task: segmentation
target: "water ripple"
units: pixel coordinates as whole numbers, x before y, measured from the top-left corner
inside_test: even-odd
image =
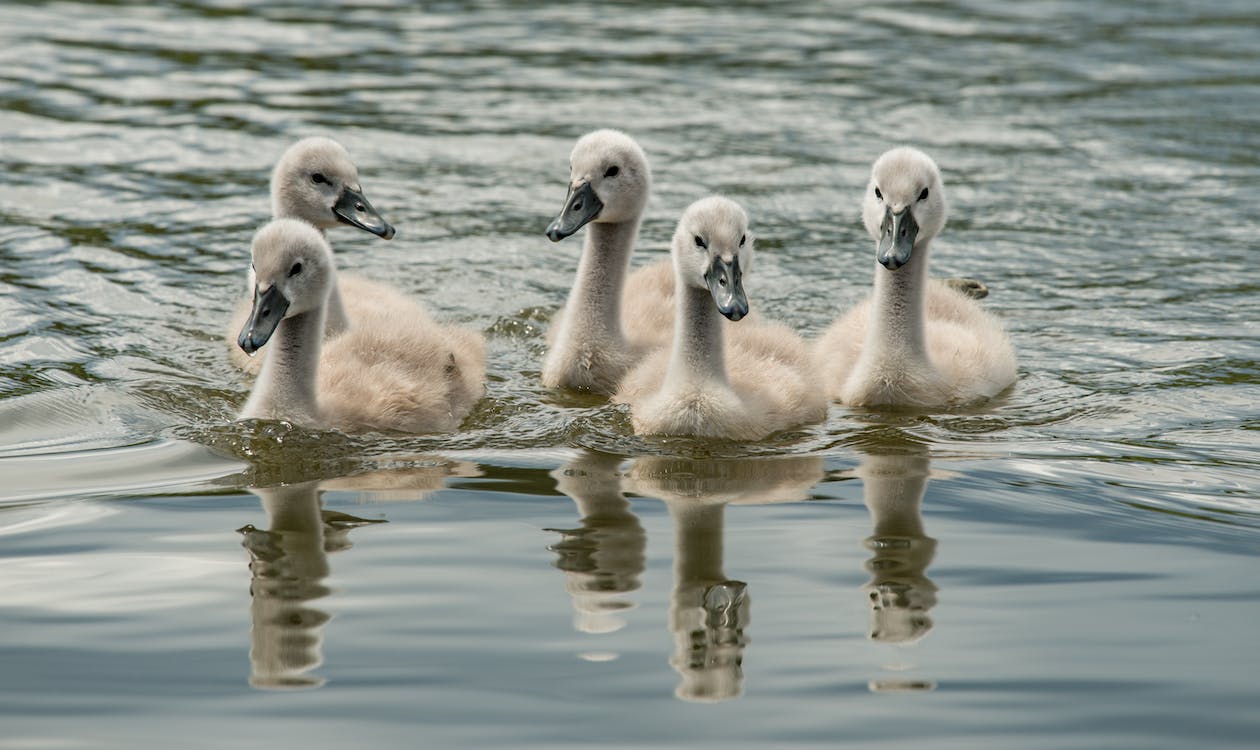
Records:
[[[260,476],[297,455],[258,448],[259,436],[229,422],[249,387],[224,362],[221,326],[240,292],[250,233],[267,217],[266,180],[273,158],[297,136],[329,131],[351,148],[373,201],[401,230],[391,244],[337,232],[331,238],[345,264],[422,296],[440,316],[486,331],[492,350],[489,395],[456,436],[294,437],[313,463],[295,475],[366,470],[392,453],[589,447],[624,455],[747,455],[846,451],[880,423],[927,441],[946,455],[1083,455],[1108,463],[1116,445],[1166,446],[1159,460],[1214,471],[1208,457],[1223,456],[1229,472],[1260,466],[1238,433],[1256,425],[1257,328],[1242,315],[1257,289],[1245,276],[1257,207],[1245,198],[1260,161],[1244,133],[1253,132],[1257,20],[1246,2],[1152,3],[1138,9],[1077,3],[980,2],[875,6],[848,2],[776,8],[771,28],[758,4],[634,4],[635,11],[491,2],[411,12],[401,6],[278,7],[262,3],[86,4],[8,8],[0,48],[0,160],[12,188],[0,193],[0,405],[18,417],[2,446],[8,452],[92,450],[170,438],[192,439],[262,467]],[[870,285],[871,249],[857,214],[870,159],[893,142],[913,141],[932,151],[944,169],[953,215],[933,257],[937,273],[980,277],[994,290],[987,304],[1009,324],[1022,361],[1016,390],[991,408],[930,416],[880,417],[835,407],[827,424],[782,435],[753,448],[635,438],[619,408],[564,399],[536,382],[547,319],[562,303],[576,265],[577,241],[552,246],[540,233],[564,196],[565,161],[574,136],[601,124],[630,127],[651,154],[656,188],[642,232],[642,259],[662,256],[680,207],[704,192],[723,191],[747,204],[763,252],[748,287],[760,309],[814,335]],[[88,406],[67,424],[65,404],[109,402],[125,390],[121,408]],[[42,444],[37,422],[52,408],[55,437]]]

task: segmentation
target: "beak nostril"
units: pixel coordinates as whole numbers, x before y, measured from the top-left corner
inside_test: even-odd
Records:
[[[362,203],[356,203],[355,206],[358,211],[366,211],[366,206]]]

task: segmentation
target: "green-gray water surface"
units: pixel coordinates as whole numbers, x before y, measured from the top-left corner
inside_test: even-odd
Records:
[[[0,39],[0,748],[147,747],[903,747],[1138,748],[1253,747],[1260,742],[1257,553],[1260,549],[1260,278],[1253,262],[1260,211],[1260,16],[1251,0],[1193,2],[609,3],[276,4],[242,0],[162,3],[5,3]],[[581,133],[616,126],[641,140],[656,178],[635,264],[662,257],[679,212],[696,197],[723,192],[748,208],[760,255],[746,282],[754,307],[812,337],[870,286],[874,252],[857,212],[871,161],[891,145],[917,144],[941,164],[952,216],[932,255],[934,274],[982,278],[1020,354],[1020,381],[1004,400],[969,412],[890,416],[833,406],[826,422],[748,446],[634,438],[620,408],[548,391],[538,383],[545,328],[572,283],[581,237],[552,245],[542,232],[564,199],[568,152]],[[243,285],[251,233],[268,218],[268,169],[288,144],[313,133],[334,136],[351,150],[370,200],[400,231],[390,243],[346,229],[330,233],[340,264],[411,291],[442,317],[485,331],[490,347],[488,395],[458,434],[354,437],[232,422],[249,385],[227,362],[221,333]]]

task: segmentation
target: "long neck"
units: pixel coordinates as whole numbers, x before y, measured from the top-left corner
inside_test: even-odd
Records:
[[[728,384],[727,378],[721,317],[712,296],[707,290],[697,289],[683,283],[682,279],[676,279],[676,312],[675,331],[666,387],[697,383]]]
[[[324,336],[329,337],[341,333],[349,327],[349,319],[344,307],[338,284],[334,283],[330,290],[325,307],[325,321]]]
[[[318,410],[316,393],[316,378],[325,323],[323,306],[281,320],[266,349],[265,360],[252,393],[241,415],[245,418],[259,418],[282,419],[301,424],[313,424],[318,422]]]
[[[620,340],[623,336],[620,313],[624,284],[640,223],[637,218],[619,223],[593,223],[588,225],[583,252],[578,268],[577,277],[568,301],[569,336],[583,336],[593,334]]]
[[[916,360],[927,361],[927,355],[925,335],[926,309],[925,299],[930,238],[915,244],[910,261],[893,272],[876,263],[872,308],[868,320],[865,352],[880,351],[886,356],[912,361]]]
[[[325,316],[324,337],[330,337],[346,330],[349,326],[349,318],[344,306],[339,285],[334,277],[330,287],[325,306]],[[316,227],[322,236],[327,239],[326,229],[322,227]]]

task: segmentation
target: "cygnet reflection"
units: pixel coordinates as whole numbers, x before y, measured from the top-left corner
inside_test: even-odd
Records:
[[[330,593],[323,581],[329,574],[328,553],[350,548],[349,531],[355,527],[377,522],[321,508],[319,482],[313,482],[250,490],[260,498],[267,519],[266,531],[249,524],[239,530],[243,537],[242,544],[251,556],[251,685],[257,688],[283,689],[319,687],[325,680],[311,672],[322,663],[322,629],[330,615],[310,603]]]
[[[936,541],[925,535],[920,507],[930,475],[930,461],[925,448],[914,448],[908,452],[866,453],[854,473],[862,479],[864,502],[870,512],[873,530],[863,544],[874,554],[864,565],[872,577],[862,588],[870,607],[869,638],[877,642],[893,644],[913,644],[926,636],[933,626],[929,613],[936,603],[937,586],[925,575],[936,549]],[[931,689],[933,683],[909,679],[874,680],[870,686],[878,691]]]
[[[565,573],[565,586],[574,607],[574,628],[583,633],[613,633],[626,625],[620,614],[636,606],[626,594],[639,589],[645,562],[646,533],[622,491],[621,457],[588,450],[552,472],[558,490],[573,499],[581,518],[579,527],[571,529],[546,529],[560,534],[563,539],[548,548],[557,554],[555,566]]]
[[[723,569],[724,512],[728,504],[755,504],[806,500],[809,490],[824,477],[822,458],[809,456],[766,459],[727,459],[697,460],[644,457],[633,462],[626,485],[632,492],[665,501],[675,528],[674,584],[668,623],[676,645],[669,662],[681,678],[674,695],[688,701],[715,702],[737,697],[743,692],[742,659],[749,640],[745,632],[750,623],[751,601],[747,583],[728,578]]]
[[[477,465],[466,461],[455,461],[432,455],[416,455],[404,457],[392,456],[387,467],[352,475],[324,480],[321,484],[322,490],[353,493],[354,500],[362,502],[417,501],[445,487],[448,479],[455,477],[476,477],[482,474]]]

